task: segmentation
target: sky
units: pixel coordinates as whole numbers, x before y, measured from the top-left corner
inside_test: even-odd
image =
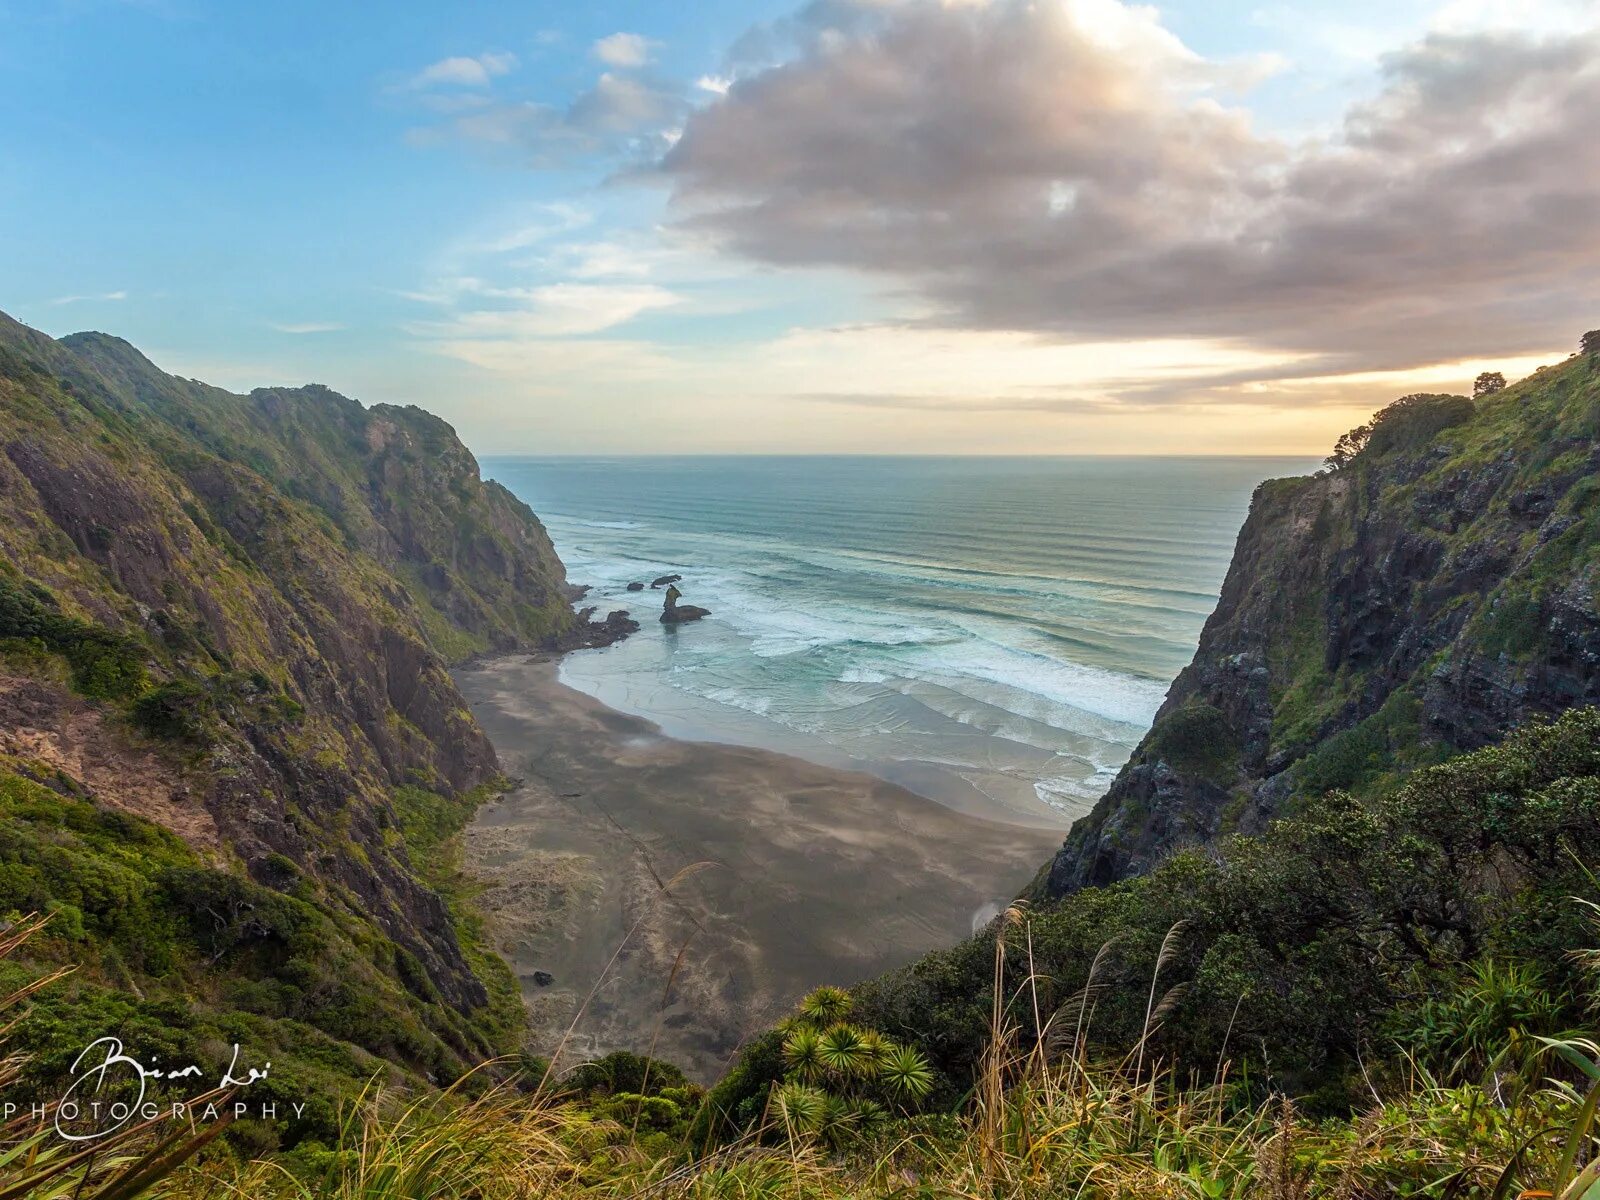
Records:
[[[1600,4],[1592,0],[1188,0],[1145,6],[1106,0],[697,0],[695,4],[275,0],[0,0],[0,309],[53,335],[94,328],[126,337],[166,369],[235,389],[318,381],[366,402],[415,403],[442,415],[479,454],[754,453],[1318,454],[1377,407],[1409,391],[1465,391],[1481,369],[1516,377],[1567,355],[1600,315]]]

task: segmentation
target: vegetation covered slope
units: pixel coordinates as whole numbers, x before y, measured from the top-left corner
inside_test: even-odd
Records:
[[[1082,1039],[1093,1055],[1139,1051],[1203,1078],[1231,1061],[1256,1098],[1287,1093],[1326,1113],[1345,1113],[1414,1068],[1482,1074],[1516,1029],[1553,1035],[1591,1019],[1575,955],[1587,944],[1579,895],[1595,899],[1600,832],[1600,624],[1593,593],[1597,546],[1594,466],[1600,463],[1600,371],[1580,358],[1477,402],[1450,396],[1409,397],[1379,414],[1360,448],[1314,478],[1267,483],[1256,498],[1216,613],[1150,734],[1104,804],[1074,830],[1027,912],[1027,972],[995,975],[997,929],[856,988],[856,1017],[884,1037],[924,1052],[935,1072],[932,1104],[956,1103],[983,1071],[996,1013]],[[793,1053],[781,1030],[755,1045],[712,1096],[717,1121],[747,1127]]]
[[[1216,856],[1189,851],[1145,877],[1079,892],[1046,909],[1012,908],[982,937],[853,992],[819,988],[705,1097],[668,1067],[622,1054],[529,1092],[370,1098],[353,1109],[337,1143],[247,1163],[237,1144],[220,1143],[162,1179],[153,1194],[186,1199],[223,1195],[615,1200],[660,1196],[692,1200],[1055,1200],[1080,1196],[1378,1200],[1392,1196],[1593,1198],[1600,1178],[1600,1047],[1590,1035],[1597,999],[1597,882],[1586,866],[1600,851],[1600,712],[1587,708],[1414,775],[1387,797],[1363,802],[1332,792],[1310,813],[1274,822],[1263,836],[1231,838]]]
[[[503,966],[474,948],[469,919],[451,900],[448,839],[497,775],[496,757],[453,685],[447,665],[478,651],[536,644],[572,624],[561,566],[534,514],[497,485],[480,480],[472,457],[443,422],[417,409],[360,405],[319,387],[236,395],[164,374],[125,342],[95,333],[54,340],[0,316],[0,914],[46,908],[61,915],[31,947],[82,967],[53,1005],[63,1025],[39,1040],[63,1053],[114,1023],[138,1022],[171,1038],[265,1041],[364,1074],[368,1053],[444,1079],[504,1047],[521,1013]]]
[[[1413,396],[1387,410],[1358,454],[1313,477],[1270,481],[1257,490],[1220,597],[1192,663],[1177,678],[1151,730],[1094,811],[1075,826],[1048,874],[1045,893],[1055,896],[1143,872],[1174,850],[1255,829],[1327,789],[1380,790],[1408,769],[1489,743],[1526,719],[1600,701],[1600,613],[1595,598],[1600,551],[1600,374],[1593,358],[1576,357],[1474,402],[1463,397]]]

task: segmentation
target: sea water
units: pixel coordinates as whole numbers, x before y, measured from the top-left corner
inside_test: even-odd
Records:
[[[615,707],[656,721],[668,735],[765,747],[876,774],[958,808],[1021,821],[1063,822],[1092,806],[1147,729],[1173,677],[1187,663],[1217,596],[1252,491],[1263,479],[1307,472],[1316,464],[1301,458],[486,457],[483,468],[541,515],[574,582],[592,588],[582,605],[628,609],[644,628],[622,644],[566,656],[562,681]],[[711,609],[710,619],[674,628],[658,623],[664,590],[626,588],[677,573],[685,602]]]

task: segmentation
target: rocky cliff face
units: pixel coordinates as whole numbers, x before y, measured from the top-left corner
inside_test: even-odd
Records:
[[[321,387],[259,390],[245,397],[165,374],[120,339],[86,333],[56,341],[0,316],[0,697],[0,762],[36,779],[54,770],[99,805],[123,809],[171,828],[214,868],[307,900],[339,931],[328,961],[346,954],[373,1008],[415,1009],[426,1028],[404,1047],[368,1046],[419,1062],[472,1061],[490,1047],[475,1020],[490,1000],[406,835],[406,812],[445,826],[471,808],[469,792],[497,778],[496,756],[458,694],[446,667],[477,652],[533,645],[565,634],[572,624],[561,565],[536,517],[500,486],[480,480],[475,461],[447,424],[416,408],[366,407]],[[287,1016],[316,1023],[315,998]]]
[[[1193,661],[1176,680],[1149,733],[1093,812],[1076,824],[1048,872],[1045,890],[1053,896],[1143,872],[1170,852],[1236,831],[1248,832],[1327,789],[1380,790],[1413,766],[1485,744],[1528,719],[1600,701],[1600,610],[1595,602],[1600,546],[1600,365],[1575,357],[1476,403],[1438,396],[1391,410],[1392,419],[1347,466],[1315,477],[1269,481],[1255,495],[1216,609],[1206,625]]]

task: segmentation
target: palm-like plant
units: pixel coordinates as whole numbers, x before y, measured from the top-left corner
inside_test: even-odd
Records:
[[[774,1112],[791,1135],[799,1133],[813,1134],[821,1132],[829,1121],[829,1097],[819,1089],[800,1083],[790,1082],[778,1089],[774,1096]]]
[[[861,1099],[852,1103],[852,1123],[857,1132],[865,1136],[870,1136],[882,1131],[890,1122],[890,1112],[882,1105],[870,1099]]]
[[[922,1054],[913,1047],[895,1046],[878,1069],[879,1078],[890,1093],[902,1101],[913,1101],[922,1099],[932,1090],[934,1079],[932,1068]]]
[[[876,1075],[878,1069],[887,1059],[895,1047],[895,1043],[876,1030],[868,1028],[860,1030],[860,1036],[863,1049],[871,1064],[870,1075]]]
[[[831,986],[821,986],[810,993],[800,1002],[799,1011],[801,1016],[819,1027],[825,1027],[844,1020],[849,1014],[853,1005],[852,997],[843,989]]]
[[[842,1144],[854,1130],[855,1116],[854,1106],[848,1101],[836,1095],[824,1094],[823,1103],[823,1118],[819,1131],[828,1141],[836,1146]]]
[[[822,1035],[815,1029],[809,1026],[802,1026],[793,1030],[784,1040],[782,1050],[786,1067],[803,1080],[812,1080],[820,1076],[827,1067],[822,1055]]]
[[[836,1023],[821,1034],[818,1047],[818,1056],[828,1072],[842,1080],[851,1080],[869,1077],[877,1068],[876,1056],[865,1041],[860,1030],[846,1023]]]

